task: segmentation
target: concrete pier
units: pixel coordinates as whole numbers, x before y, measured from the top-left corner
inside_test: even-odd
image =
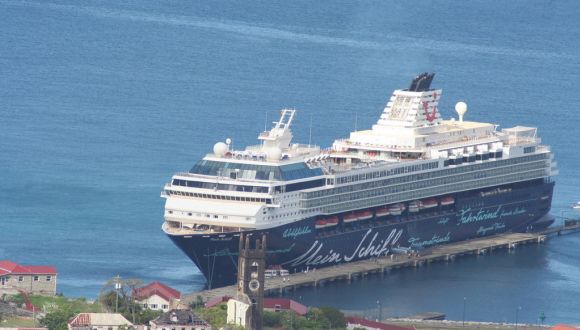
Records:
[[[509,233],[436,246],[425,250],[420,251],[420,255],[407,255],[403,254],[359,261],[312,270],[306,273],[295,273],[283,278],[282,277],[266,278],[264,291],[265,295],[280,295],[287,291],[303,287],[317,287],[329,282],[340,281],[352,281],[356,279],[361,279],[371,274],[384,275],[395,269],[404,268],[421,267],[427,263],[438,262],[453,262],[458,257],[472,255],[484,255],[498,249],[516,249],[520,246],[531,244],[543,244],[548,236],[559,235],[580,231],[580,223],[569,226],[556,226],[537,233]],[[183,301],[187,303],[195,300],[197,296],[201,296],[204,301],[217,297],[228,295],[235,296],[236,292],[236,285],[197,292],[184,296]]]

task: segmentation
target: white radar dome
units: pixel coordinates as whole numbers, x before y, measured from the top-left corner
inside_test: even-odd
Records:
[[[272,148],[267,151],[267,156],[268,160],[273,161],[281,160],[280,159],[282,155],[282,152],[280,148]]]
[[[219,142],[215,144],[213,148],[213,151],[216,156],[224,156],[228,150],[228,146],[224,143],[223,142]]]
[[[467,104],[464,102],[460,101],[455,105],[455,109],[456,111],[459,116],[459,120],[462,121],[463,121],[463,117],[464,115],[467,111]]]
[[[232,139],[231,138],[227,138],[225,142],[227,145],[231,145],[232,141]]]

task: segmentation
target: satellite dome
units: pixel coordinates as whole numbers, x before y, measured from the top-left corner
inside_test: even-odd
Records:
[[[221,142],[219,142],[215,144],[213,148],[213,151],[215,155],[220,157],[226,155],[224,154],[228,151],[228,147],[225,143]]]
[[[276,161],[280,159],[282,155],[282,152],[280,148],[270,148],[267,152],[267,156],[268,160],[272,161]]]
[[[467,111],[467,104],[464,102],[461,101],[457,103],[456,102],[455,109],[459,116],[459,120],[462,121],[463,121],[463,117],[464,115]]]
[[[227,138],[225,142],[227,145],[231,145],[232,141],[232,139],[231,138]]]

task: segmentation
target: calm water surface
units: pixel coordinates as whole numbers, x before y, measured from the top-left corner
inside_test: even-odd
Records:
[[[419,4],[400,1],[337,2],[333,1],[260,1],[252,2],[146,1],[0,0],[0,259],[8,258],[24,263],[54,264],[59,270],[59,290],[68,295],[95,297],[105,280],[115,275],[161,280],[185,292],[199,289],[205,281],[198,271],[161,232],[163,201],[158,194],[173,172],[186,170],[217,142],[231,136],[237,146],[253,143],[267,116],[273,119],[279,107],[299,108],[295,131],[297,141],[307,142],[310,117],[313,121],[312,140],[324,146],[352,131],[357,116],[359,129],[374,124],[393,89],[406,87],[412,77],[423,71],[436,71],[435,85],[445,90],[440,108],[444,117],[454,116],[453,105],[461,99],[469,104],[468,119],[498,123],[505,127],[520,125],[538,126],[541,137],[554,149],[560,169],[553,208],[556,215],[580,198],[578,172],[580,81],[580,3],[576,1],[432,1]],[[516,306],[522,306],[521,319],[532,323],[543,309],[551,322],[580,322],[580,289],[579,236],[567,236],[550,241],[546,246],[520,249],[514,253],[460,260],[451,265],[435,265],[417,270],[397,272],[382,281],[378,279],[296,293],[307,304],[333,304],[345,309],[369,310],[381,300],[385,315],[403,315],[429,310],[442,311],[454,319],[461,319],[464,296],[468,319],[513,321]]]

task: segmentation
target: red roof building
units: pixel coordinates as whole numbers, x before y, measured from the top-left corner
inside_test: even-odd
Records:
[[[228,302],[232,297],[227,295],[223,296],[221,296],[215,297],[207,301],[204,305],[205,308],[210,308],[220,304]]]
[[[265,298],[263,301],[263,306],[264,310],[268,310],[278,312],[282,310],[290,310],[294,311],[298,315],[302,316],[306,315],[308,311],[308,307],[290,299],[278,298]]]
[[[162,310],[166,312],[170,309],[171,302],[175,300],[179,300],[181,296],[180,292],[160,282],[156,281],[140,288],[134,289],[133,296],[138,303],[142,304],[144,308],[155,310]]]
[[[415,328],[405,327],[387,324],[373,321],[362,318],[356,317],[345,317],[347,324],[347,329],[361,328],[369,330],[415,330]]]
[[[579,330],[580,328],[580,327],[578,327],[562,324],[558,324],[549,329],[552,330]]]
[[[57,272],[55,267],[51,266],[27,266],[18,264],[9,260],[2,260],[0,263],[0,293],[4,293],[13,294],[19,291],[23,291],[29,294],[47,294],[52,295],[56,294],[56,286]]]

